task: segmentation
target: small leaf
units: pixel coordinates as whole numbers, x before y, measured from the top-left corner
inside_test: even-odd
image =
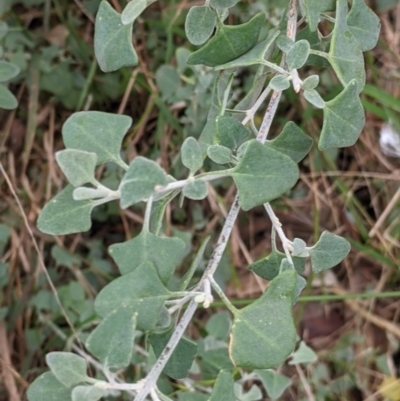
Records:
[[[162,281],[167,284],[170,279],[175,268],[181,259],[185,249],[185,243],[180,239],[176,237],[170,238],[157,236],[145,230],[143,230],[137,237],[125,242],[111,245],[108,251],[117,264],[122,275],[129,273],[133,271],[144,262],[153,262]]]
[[[180,76],[175,68],[169,65],[163,65],[156,71],[156,83],[162,95],[162,99],[166,100],[170,98],[176,93],[179,87],[181,80]]]
[[[131,362],[133,352],[136,323],[136,316],[134,310],[128,307],[120,307],[107,315],[88,337],[85,343],[87,349],[101,361],[103,365],[109,368],[121,369],[127,367]]]
[[[314,351],[309,347],[308,347],[304,341],[301,341],[299,346],[297,350],[292,354],[292,358],[289,362],[290,365],[294,365],[302,363],[311,363],[315,362],[318,358]]]
[[[0,82],[5,82],[10,80],[18,75],[20,71],[20,68],[16,65],[12,63],[2,60],[0,60]]]
[[[7,87],[2,84],[0,84],[0,108],[3,109],[7,110],[11,110],[15,109],[18,105],[18,101],[16,98],[10,91]]]
[[[156,325],[164,302],[169,298],[171,294],[165,287],[161,281],[154,265],[149,262],[145,262],[140,265],[131,273],[125,275],[114,280],[103,288],[97,296],[94,304],[96,312],[100,317],[105,317],[114,311],[122,307],[131,309],[137,313],[137,329],[144,331],[152,330]]]
[[[243,210],[247,211],[254,207],[270,201],[280,196],[295,185],[298,179],[299,175],[297,164],[293,162],[291,158],[281,153],[270,147],[265,146],[255,140],[250,140],[244,154],[235,168],[229,170],[238,188],[240,204]]]
[[[257,401],[262,400],[263,396],[263,395],[260,389],[256,384],[252,385],[249,391],[245,392],[241,384],[237,383],[234,384],[234,389],[235,395],[237,400],[244,401]]]
[[[91,228],[91,212],[94,206],[90,200],[78,201],[74,201],[72,194],[75,188],[69,184],[66,188],[47,203],[41,212],[38,219],[37,224],[38,229],[44,233],[55,235],[62,235],[87,231]]]
[[[267,142],[266,147],[270,146],[275,149],[289,156],[294,162],[298,163],[306,157],[312,146],[313,141],[309,136],[292,121],[288,121],[279,135],[271,141]]]
[[[232,7],[237,4],[239,0],[210,0],[210,5],[214,8],[228,8]]]
[[[299,275],[297,275],[296,279],[296,285],[295,290],[293,296],[293,303],[294,305],[297,301],[303,289],[306,287],[307,283],[306,279],[303,277]]]
[[[201,200],[207,197],[208,191],[208,190],[207,186],[205,182],[199,179],[191,181],[183,187],[182,192],[183,196],[190,199],[195,200]]]
[[[213,161],[218,164],[226,164],[232,161],[232,153],[230,149],[226,147],[219,145],[212,145],[207,148],[207,154],[209,158]]]
[[[86,385],[82,386],[82,385],[74,388],[72,392],[72,401],[97,401],[104,397],[108,395],[108,391],[95,385]]]
[[[236,150],[239,146],[251,137],[251,131],[240,123],[237,119],[231,117],[225,116],[219,116],[216,121],[215,129],[216,131],[216,140],[219,145],[223,146],[232,150]]]
[[[304,90],[309,90],[314,89],[318,86],[319,82],[320,79],[318,75],[312,75],[308,77],[302,82],[301,87]]]
[[[197,352],[198,347],[196,343],[184,337],[182,337],[163,370],[164,373],[173,379],[181,379],[187,376]],[[171,329],[162,333],[152,333],[149,337],[150,344],[152,345],[156,357],[159,357],[170,339],[174,330]]]
[[[293,241],[293,250],[292,255],[295,256],[304,257],[308,257],[309,255],[307,250],[306,249],[306,242],[303,240],[299,238],[295,238]]]
[[[312,247],[308,249],[311,259],[312,270],[317,273],[335,266],[338,264],[349,254],[351,247],[348,241],[341,237],[326,231],[324,231],[316,244]]]
[[[27,395],[28,401],[71,401],[71,388],[66,387],[61,383],[57,379],[52,372],[45,372],[34,380],[32,384],[28,387]]]
[[[66,387],[70,387],[80,383],[84,382],[88,379],[87,374],[87,364],[85,359],[75,354],[68,352],[51,352],[46,355],[46,362],[49,367],[56,378],[61,383]]]
[[[287,377],[283,375],[272,370],[256,370],[255,372],[260,379],[266,391],[268,396],[273,400],[279,399],[283,393],[291,384],[291,380]]]
[[[346,23],[347,13],[347,0],[337,0],[336,22],[334,27],[328,59],[336,73],[343,86],[348,85],[354,79],[357,81],[358,93],[362,92],[365,82],[365,72],[363,55],[357,40],[353,35]]]
[[[381,23],[377,15],[368,7],[366,5],[364,0],[352,0],[352,7],[347,17],[347,23],[350,30],[358,42],[360,47],[363,52],[371,50],[376,46],[379,36]]]
[[[256,43],[265,20],[265,14],[259,13],[246,23],[236,26],[221,26],[215,36],[204,46],[190,55],[187,61],[188,65],[194,65],[201,64],[212,67],[224,64],[235,59],[249,51]]]
[[[301,68],[306,62],[308,58],[310,51],[310,43],[306,40],[299,40],[291,47],[286,56],[286,60],[289,70]]]
[[[290,270],[282,273],[273,279],[265,292],[259,299],[248,306],[235,312],[234,321],[232,328],[231,340],[229,348],[232,361],[239,367],[254,369],[266,369],[275,368],[283,363],[292,352],[296,341],[296,329],[294,325],[292,314],[292,303],[293,293],[295,289],[297,272]]]
[[[274,77],[273,77],[270,82],[269,84],[271,88],[272,89],[276,91],[282,91],[288,89],[290,86],[290,81],[288,77],[283,75],[278,75]]]
[[[181,157],[183,165],[189,169],[192,175],[203,166],[203,160],[202,151],[198,142],[192,137],[188,137],[184,142],[181,149]]]
[[[231,318],[229,312],[225,311],[221,311],[216,313],[209,318],[206,324],[205,328],[209,335],[215,338],[220,340],[224,340],[228,337],[232,324]]]
[[[320,13],[328,11],[333,11],[335,8],[335,0],[305,0],[306,13],[311,33],[312,32],[316,31],[320,18]]]
[[[365,123],[364,111],[360,100],[358,94],[357,82],[353,79],[340,94],[330,101],[325,103],[324,114],[324,120],[318,147],[321,151],[333,147],[343,147],[352,146],[357,140]]]
[[[192,44],[197,45],[201,45],[209,39],[213,32],[217,19],[217,15],[207,6],[194,6],[190,8],[190,9],[186,17],[185,24],[185,29],[186,35],[188,39]]]
[[[147,1],[145,0],[132,0],[126,5],[121,15],[121,21],[123,25],[128,25],[134,22],[140,14],[144,11],[147,6]]]
[[[304,96],[309,103],[320,109],[323,109],[325,106],[325,102],[319,94],[315,89],[304,90]]]
[[[75,187],[78,187],[84,184],[89,183],[96,185],[96,181],[94,177],[95,169],[97,160],[97,156],[95,153],[82,151],[74,149],[68,149],[57,152],[55,156],[58,164],[70,183]]]
[[[87,111],[85,112],[78,112],[71,115],[67,120],[63,126],[62,133],[65,146],[70,149],[76,149],[97,154],[97,164],[101,164],[110,161],[112,161],[120,165],[124,164],[120,156],[120,151],[123,138],[127,132],[132,122],[131,118],[127,116],[101,112],[93,111]]]
[[[131,163],[121,182],[119,187],[121,194],[120,202],[121,208],[125,209],[130,206],[141,201],[145,201],[154,194],[158,186],[164,186],[168,184],[167,176],[164,170],[155,162],[140,156],[134,159]]]
[[[280,50],[282,50],[284,53],[288,53],[290,49],[291,49],[295,42],[291,39],[285,35],[279,35],[279,37],[277,39],[276,44]]]
[[[236,401],[237,399],[234,392],[234,382],[231,373],[227,371],[221,370],[218,374],[217,378],[214,385],[211,395],[206,401]]]
[[[138,58],[132,44],[132,23],[124,26],[121,21],[121,15],[113,9],[111,5],[105,0],[103,0],[100,4],[96,19],[95,26],[94,45],[96,58],[102,71],[107,72],[115,71],[126,66],[133,66],[138,64]]]

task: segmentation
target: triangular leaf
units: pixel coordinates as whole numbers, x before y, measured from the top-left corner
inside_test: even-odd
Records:
[[[292,358],[289,362],[290,365],[293,365],[303,363],[310,363],[315,362],[318,358],[314,351],[309,347],[308,347],[304,341],[301,341],[299,346],[297,350],[292,354]]]
[[[47,203],[41,212],[37,221],[37,228],[44,233],[54,235],[62,235],[80,232],[84,232],[89,230],[91,226],[91,212],[94,206],[92,201],[88,200],[77,201],[73,199],[74,186],[69,185]]]
[[[190,9],[186,17],[185,24],[185,29],[186,35],[189,41],[193,44],[198,46],[203,44],[209,39],[213,32],[217,19],[216,13],[211,10],[208,6],[194,6],[190,8]]]
[[[108,391],[95,385],[88,385],[82,386],[82,385],[74,388],[72,392],[72,401],[97,401],[104,397],[108,395]]]
[[[320,17],[320,13],[327,11],[331,11],[334,10],[334,6],[335,2],[334,0],[305,0],[306,12],[307,17],[309,26],[311,31],[316,31],[319,21]]]
[[[157,236],[151,233],[146,230],[142,230],[140,234],[131,240],[118,244],[114,244],[109,247],[109,252],[117,264],[120,271],[123,275],[134,271],[138,266],[144,262],[153,262],[162,281],[167,284],[170,279],[175,268],[180,261],[185,249],[185,243],[180,239],[176,237],[170,238]]]
[[[316,244],[312,248],[308,248],[311,259],[312,270],[317,273],[337,265],[349,254],[351,247],[348,241],[341,237],[327,231],[324,231]]]
[[[234,383],[232,375],[230,372],[222,370],[219,373],[215,382],[211,395],[207,401],[236,401],[236,397],[234,391]]]
[[[18,101],[16,98],[7,87],[2,84],[0,84],[0,108],[3,109],[7,110],[11,110],[15,109],[18,105]]]
[[[296,329],[294,325],[292,314],[292,305],[293,293],[295,289],[297,272],[290,270],[282,273],[272,280],[264,294],[256,301],[235,313],[230,345],[230,356],[235,365],[243,368],[260,369],[266,369],[275,368],[283,363],[292,352],[296,341]]]
[[[138,64],[138,58],[132,44],[132,23],[123,26],[121,19],[121,15],[113,9],[111,5],[105,0],[100,3],[98,12],[96,17],[95,28],[94,45],[96,58],[102,71],[107,72],[115,71],[125,66],[133,66]]]
[[[265,14],[259,13],[246,23],[236,26],[221,26],[215,36],[204,46],[190,55],[187,61],[188,65],[194,65],[201,64],[213,67],[226,63],[235,59],[249,51],[257,42],[261,28],[265,20]]]
[[[18,66],[12,63],[2,60],[0,60],[0,82],[5,82],[15,77],[19,74],[20,70]]]
[[[66,387],[70,387],[77,384],[84,382],[88,379],[87,374],[87,364],[85,359],[75,354],[68,352],[51,352],[46,355],[46,362],[51,371],[60,383],[61,383]]]
[[[249,391],[245,391],[242,384],[236,383],[234,385],[234,392],[237,400],[242,401],[258,401],[262,399],[263,395],[260,389],[256,384],[252,385]]]
[[[76,149],[88,152],[93,152],[97,154],[97,164],[101,164],[110,161],[112,161],[120,165],[124,165],[120,156],[120,151],[123,138],[127,132],[132,122],[131,118],[127,116],[101,112],[93,111],[73,113],[65,123],[62,130],[63,140],[66,147],[72,149]]]
[[[101,361],[106,367],[119,369],[127,367],[131,361],[134,344],[134,337],[136,325],[136,318],[135,311],[129,307],[120,307],[107,315],[88,337],[85,343],[87,349]]]
[[[272,370],[257,370],[255,372],[260,379],[269,397],[273,400],[279,399],[283,393],[291,384],[291,380],[287,377]]]
[[[45,372],[34,380],[32,384],[28,387],[27,395],[28,401],[71,401],[71,388],[66,387],[61,383],[57,379],[52,372]]]
[[[356,142],[365,124],[365,117],[363,107],[358,95],[357,82],[353,79],[340,94],[330,101],[325,103],[324,114],[324,120],[318,147],[321,151],[333,147],[337,148],[351,146]]]
[[[145,0],[134,0],[129,2],[128,2],[123,11],[121,15],[121,21],[123,25],[128,25],[134,22],[139,15],[144,11],[147,6],[147,1]]]
[[[182,192],[183,196],[184,196],[190,199],[197,200],[201,200],[207,197],[208,191],[208,190],[207,186],[205,182],[199,179],[191,181],[183,187]]]
[[[269,147],[264,146],[259,142],[255,140],[250,140],[243,156],[236,167],[229,171],[238,188],[240,204],[243,210],[247,211],[254,207],[270,201],[279,197],[295,185],[298,179],[299,175],[297,164],[293,162],[291,158]]]
[[[216,121],[215,127],[216,133],[216,141],[219,145],[223,146],[232,150],[236,150],[239,146],[251,137],[251,131],[240,123],[237,119],[231,117],[225,116],[219,116]]]

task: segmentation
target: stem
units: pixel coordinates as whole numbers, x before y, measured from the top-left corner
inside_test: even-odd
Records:
[[[230,301],[227,297],[224,292],[215,280],[214,278],[211,278],[210,281],[213,288],[217,293],[218,295],[225,305],[231,312],[234,316],[236,314],[237,310]]]
[[[150,230],[150,223],[151,213],[153,201],[153,196],[151,196],[148,200],[146,206],[145,214],[144,219],[143,226],[143,230],[146,230],[148,233]]]
[[[265,66],[268,67],[282,75],[288,76],[290,75],[287,70],[286,70],[275,64],[267,61],[268,60],[265,60],[261,63]]]
[[[250,121],[252,120],[255,114],[268,95],[270,93],[271,89],[268,85],[263,91],[253,106],[246,113],[246,117],[243,119],[242,124],[245,125]]]

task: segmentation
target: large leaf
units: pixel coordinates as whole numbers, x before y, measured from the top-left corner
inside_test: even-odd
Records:
[[[32,384],[29,387],[27,393],[27,397],[29,401],[71,401],[71,388],[66,387],[61,383],[57,379],[52,372],[45,372],[34,380]]]
[[[234,383],[232,375],[230,372],[222,370],[218,375],[211,394],[207,401],[236,401],[237,399],[234,392]]]
[[[114,280],[100,291],[96,298],[94,306],[96,311],[101,317],[105,317],[114,311],[122,307],[130,308],[137,313],[137,326],[138,330],[146,331],[152,329],[156,326],[161,309],[164,303],[171,295],[159,278],[156,268],[151,262],[145,262],[140,265],[132,272]]]
[[[219,116],[216,121],[215,130],[216,128],[216,140],[219,145],[223,146],[232,150],[236,150],[239,146],[251,137],[251,133],[249,129],[244,126],[236,119],[231,117],[225,116]]]
[[[332,35],[332,39],[328,59],[342,84],[345,86],[354,79],[357,81],[359,94],[361,92],[365,84],[365,72],[363,55],[357,39],[353,35],[346,22],[348,8],[347,7],[347,0],[337,0],[336,21]]]
[[[95,28],[94,45],[96,58],[103,72],[109,72],[114,71],[125,66],[135,66],[138,62],[138,58],[132,44],[132,22],[126,25],[122,24],[121,15],[113,9],[111,5],[105,0],[100,3],[98,12],[96,17]]]
[[[144,262],[153,262],[162,281],[167,284],[171,277],[176,266],[181,260],[185,248],[185,244],[181,239],[176,237],[172,238],[157,236],[144,229],[139,235],[131,240],[118,244],[114,244],[109,247],[109,252],[117,264],[120,271],[123,275],[133,271]]]
[[[151,160],[141,157],[136,157],[130,165],[121,182],[119,187],[121,194],[120,203],[122,208],[124,209],[138,202],[147,200],[148,198],[154,194],[157,186],[164,186],[168,184],[167,176],[163,169],[158,164]]]
[[[306,12],[309,27],[312,32],[317,30],[320,17],[320,13],[327,11],[331,11],[334,10],[334,6],[335,2],[334,0],[305,0]]]
[[[266,369],[275,368],[283,363],[293,350],[296,342],[296,330],[292,315],[292,301],[296,283],[297,273],[293,270],[287,270],[273,279],[265,292],[259,299],[248,306],[235,312],[230,345],[230,356],[235,365],[244,368],[257,369]]]
[[[120,115],[94,111],[73,113],[67,120],[63,126],[62,132],[64,143],[67,148],[80,150],[97,154],[97,165],[105,162],[112,161],[120,165],[124,165],[120,155],[120,151],[123,138],[127,132],[132,122],[131,117]]]
[[[272,370],[258,370],[255,372],[260,379],[269,397],[273,400],[279,399],[283,393],[291,384],[291,380],[287,377],[283,375]]]
[[[202,64],[213,67],[226,63],[235,59],[249,51],[256,43],[258,39],[260,31],[265,20],[265,14],[259,13],[246,23],[236,26],[221,26],[215,36],[204,46],[190,55],[187,61],[188,65],[193,65]]]
[[[89,200],[75,201],[72,195],[74,189],[73,185],[69,185],[47,203],[41,212],[38,219],[37,224],[38,229],[44,233],[54,235],[62,235],[87,231],[91,228],[91,212],[93,208],[93,202]]]
[[[105,367],[120,369],[126,367],[130,364],[133,352],[136,321],[135,311],[129,307],[120,307],[107,315],[90,335],[85,342],[86,348],[102,362]]]
[[[357,140],[365,123],[365,117],[363,107],[358,95],[357,82],[353,79],[340,94],[330,101],[325,103],[323,125],[318,146],[321,151],[332,147],[343,147],[352,146]]]
[[[270,201],[277,198],[294,186],[298,179],[299,175],[297,164],[289,157],[274,149],[265,146],[255,140],[251,140],[248,145],[244,154],[237,166],[230,171],[238,189],[240,205],[246,211],[254,207]]]
[[[217,15],[207,6],[194,6],[190,8],[190,9],[186,17],[185,24],[185,29],[186,35],[188,39],[192,44],[197,45],[201,45],[207,41],[212,34],[217,20]]]
[[[0,60],[0,82],[5,82],[15,77],[19,74],[20,70],[18,66],[12,63],[2,60]]]
[[[104,397],[108,395],[108,391],[98,386],[94,385],[82,385],[75,387],[72,392],[72,398],[71,396],[72,401],[97,401]]]
[[[18,104],[18,102],[16,98],[7,87],[2,84],[0,84],[0,107],[1,109],[12,110],[16,108]]]

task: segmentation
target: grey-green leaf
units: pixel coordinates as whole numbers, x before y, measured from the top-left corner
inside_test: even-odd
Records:
[[[72,391],[72,401],[97,401],[104,397],[108,395],[108,391],[95,385],[82,385],[75,387]]]
[[[250,140],[243,156],[240,160],[237,166],[229,171],[238,188],[240,204],[243,210],[247,211],[254,207],[270,201],[280,196],[295,185],[298,179],[299,175],[297,164],[289,157],[274,149],[263,145],[255,140]]]
[[[66,188],[47,203],[41,212],[38,219],[37,224],[38,229],[44,233],[55,235],[62,235],[87,231],[91,228],[91,212],[94,206],[91,200],[74,201],[72,194],[75,188],[69,184]]]
[[[28,401],[71,401],[71,388],[66,387],[61,383],[57,379],[52,372],[45,372],[34,380],[32,384],[28,387],[27,395]]]
[[[103,72],[108,72],[115,71],[126,66],[133,66],[138,64],[138,58],[132,44],[132,23],[127,25],[123,25],[120,14],[114,10],[110,4],[105,0],[100,3],[98,12],[96,17],[95,28],[94,45],[96,58]]]
[[[223,370],[219,372],[211,394],[207,401],[236,401],[237,399],[234,392],[234,383],[232,375],[230,372]]]
[[[281,50],[285,53],[289,53],[288,52],[294,44],[294,41],[285,35],[284,34],[280,34],[276,41],[276,44],[280,50]]]
[[[194,6],[190,8],[190,9],[186,17],[185,24],[185,29],[186,35],[189,41],[193,44],[198,46],[203,44],[209,39],[213,32],[217,19],[217,15],[207,6]]]
[[[232,328],[231,340],[229,348],[231,360],[239,367],[254,369],[266,369],[275,368],[282,364],[293,351],[296,340],[296,330],[292,315],[292,300],[296,282],[297,273],[293,270],[288,270],[274,278],[265,292],[259,299],[243,309],[236,311]]]
[[[255,372],[260,379],[269,397],[273,400],[279,399],[283,393],[291,384],[291,380],[287,377],[283,375],[272,370],[256,370]]]
[[[19,74],[20,70],[18,66],[12,63],[2,60],[0,60],[0,82],[5,82],[15,77]]]
[[[232,161],[232,153],[230,149],[224,146],[218,145],[212,145],[207,148],[207,154],[209,158],[213,161],[218,164],[226,164]]]
[[[278,91],[282,91],[288,89],[290,86],[290,81],[288,77],[283,75],[278,75],[274,77],[273,77],[270,82],[269,84],[272,90]]]
[[[319,21],[320,17],[320,13],[334,10],[335,0],[305,0],[306,13],[311,33],[312,32],[316,31]]]
[[[183,195],[187,198],[194,200],[201,200],[207,197],[208,191],[207,186],[205,182],[199,179],[197,180],[191,181],[183,187],[182,192]]]
[[[302,82],[301,87],[304,90],[309,90],[314,89],[318,86],[319,82],[320,79],[318,75],[312,75],[308,77]]]
[[[356,80],[349,82],[345,89],[337,96],[330,101],[325,103],[323,125],[318,146],[321,151],[332,147],[345,147],[354,145],[360,134],[365,123],[365,117],[362,105],[358,95],[359,89]]]
[[[189,169],[192,175],[203,166],[203,160],[202,151],[199,144],[194,137],[188,137],[182,145],[181,152],[181,157],[183,165]]]
[[[217,339],[221,340],[225,340],[228,336],[232,325],[232,321],[230,315],[228,311],[221,311],[212,315],[208,320],[206,324],[205,328],[209,335]]]
[[[107,315],[91,333],[85,343],[87,349],[101,361],[103,365],[109,368],[121,369],[126,367],[130,364],[133,352],[136,323],[136,315],[134,310],[130,307],[120,307]]]
[[[157,86],[161,93],[163,100],[167,100],[176,93],[179,87],[181,80],[180,76],[176,68],[169,65],[163,65],[156,71],[156,82]]]
[[[351,247],[348,241],[341,237],[327,231],[324,231],[316,244],[312,247],[308,249],[311,259],[312,270],[317,273],[335,266],[338,264],[349,254]]]
[[[309,89],[304,91],[304,96],[309,103],[320,109],[323,109],[325,106],[325,102],[319,94],[315,89]]]
[[[146,230],[142,230],[140,234],[131,240],[118,244],[114,244],[109,247],[109,252],[117,264],[120,271],[123,275],[133,271],[144,262],[152,262],[156,267],[159,275],[162,281],[167,284],[171,277],[176,266],[181,260],[185,248],[185,244],[181,239],[176,237],[170,238],[157,236],[151,233]]]
[[[308,58],[310,51],[310,45],[308,41],[303,39],[296,42],[289,50],[286,56],[286,60],[289,70],[301,68],[306,62]]]
[[[132,0],[126,5],[121,15],[121,21],[123,25],[128,25],[134,22],[139,15],[144,11],[147,6],[147,1],[145,0]]]
[[[12,110],[16,108],[18,104],[18,102],[16,98],[7,87],[2,84],[0,84],[0,108],[3,109],[8,110]]]
[[[215,8],[228,8],[232,7],[237,4],[239,0],[210,0],[210,5]]]
[[[70,183],[75,187],[78,187],[87,183],[97,184],[94,175],[97,160],[97,156],[95,153],[83,151],[75,149],[68,149],[57,152],[55,156],[58,164]]]
[[[201,64],[213,67],[226,63],[235,59],[249,51],[257,42],[265,17],[263,13],[259,13],[246,23],[236,26],[224,26],[220,27],[215,36],[204,46],[190,55],[187,61],[188,65],[194,65]]]
[[[125,166],[120,156],[120,151],[123,138],[127,132],[132,122],[131,118],[127,116],[101,112],[93,111],[87,111],[85,112],[78,112],[71,115],[64,124],[62,130],[63,140],[66,147],[72,149],[76,149],[88,152],[93,152],[97,154],[97,164],[101,164],[109,161],[113,161],[121,166]]]
[[[77,355],[70,352],[51,352],[46,355],[46,362],[49,367],[56,378],[61,383],[66,387],[70,387],[80,383],[84,382],[88,379],[87,374],[87,364],[85,359]]]
[[[297,350],[292,354],[292,358],[289,362],[290,365],[294,365],[302,363],[310,363],[315,362],[318,358],[314,351],[309,347],[308,347],[304,341],[301,341],[299,346]]]
[[[139,156],[134,159],[130,165],[121,182],[119,188],[121,193],[120,204],[123,209],[125,209],[130,206],[141,201],[145,201],[154,194],[158,186],[162,187],[168,184],[167,176],[165,172],[158,164],[151,160]]]
[[[216,128],[216,140],[219,145],[223,146],[232,150],[236,150],[239,146],[251,137],[251,131],[240,123],[237,119],[231,117],[225,116],[219,116],[216,121],[215,130]]]

